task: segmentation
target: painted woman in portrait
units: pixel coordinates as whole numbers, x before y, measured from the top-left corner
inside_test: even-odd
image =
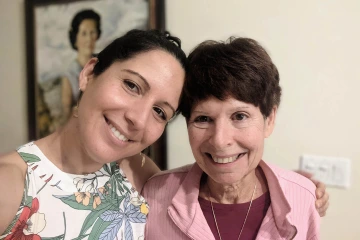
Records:
[[[70,62],[67,70],[65,76],[61,78],[61,83],[62,89],[61,93],[62,111],[62,125],[67,120],[72,111],[72,107],[76,105],[79,95],[79,74],[83,67],[94,54],[95,45],[101,34],[100,23],[100,15],[94,11],[89,9],[87,10],[82,10],[75,15],[71,23],[71,27],[69,31],[69,37],[72,48],[77,51],[77,57]]]

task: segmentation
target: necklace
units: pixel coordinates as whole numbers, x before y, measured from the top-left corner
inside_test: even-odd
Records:
[[[256,190],[257,186],[256,182],[254,188],[252,195],[248,210],[246,215],[241,229],[239,234],[238,239],[239,240],[243,231],[245,224],[249,214],[253,200]],[[211,200],[209,199],[210,200],[211,208],[215,223],[216,227],[220,240],[222,240],[218,225],[215,214],[213,207],[213,204]],[[211,196],[212,198],[211,193],[209,186],[208,185],[209,191],[210,198]]]

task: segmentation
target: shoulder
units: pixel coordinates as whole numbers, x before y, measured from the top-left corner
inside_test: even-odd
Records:
[[[304,193],[308,193],[309,197],[313,198],[314,199],[316,198],[315,193],[316,186],[315,185],[312,181],[305,177],[293,171],[284,169],[274,165],[266,163],[269,168],[274,172],[280,182],[282,187],[286,188],[286,192],[291,192],[300,191]]]
[[[145,159],[145,163],[142,167],[142,158],[139,154],[134,156],[123,159],[118,161],[119,165],[119,166],[125,174],[126,176],[129,181],[138,192],[141,192],[144,185],[147,180],[154,175],[159,172],[160,172],[160,170],[157,166],[148,156],[144,155]]]
[[[153,195],[163,191],[168,193],[172,192],[176,192],[176,191],[179,187],[185,178],[188,174],[188,173],[193,166],[193,164],[189,164],[191,165],[187,165],[177,168],[160,172],[151,177],[145,184],[143,192],[144,196],[148,196],[148,197],[153,194]]]
[[[21,157],[17,152],[13,151],[13,152],[7,154],[0,157],[0,173],[1,171],[0,177],[3,181],[4,178],[8,179],[9,178],[19,181],[20,180],[24,181],[25,179],[25,174],[27,170],[27,165]],[[19,180],[18,177],[21,176]],[[0,184],[2,183],[1,181]]]
[[[79,74],[82,69],[80,64],[79,63],[76,58],[75,58],[71,60],[68,64],[66,68],[68,72],[74,73],[75,75],[75,73]]]
[[[297,227],[299,237],[303,239],[307,238],[310,239],[309,236],[317,236],[319,232],[320,217],[315,207],[315,202],[316,198],[315,193],[315,187],[314,183],[307,178],[293,171],[283,169],[274,165],[268,164],[268,166],[276,176],[280,185],[280,187],[291,209],[290,214],[292,223]],[[284,210],[284,206],[283,202],[278,202],[278,208]],[[271,198],[278,199],[283,194],[277,194],[276,196],[272,196]]]
[[[149,183],[161,180],[159,181],[161,181],[165,179],[178,178],[180,177],[181,178],[185,177],[190,170],[193,166],[193,164],[189,164],[189,165],[182,166],[174,169],[163,171],[157,173],[151,177],[148,181],[148,183]]]
[[[15,151],[0,157],[0,192],[7,196],[0,199],[0,213],[1,217],[0,226],[0,235],[4,232],[7,227],[13,219],[17,212],[20,205],[23,194],[25,177],[27,169],[27,165],[21,158],[18,153]]]

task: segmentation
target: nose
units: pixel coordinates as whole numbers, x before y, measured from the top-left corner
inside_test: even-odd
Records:
[[[225,149],[233,144],[234,140],[233,136],[234,132],[234,130],[230,122],[225,120],[220,120],[214,124],[212,130],[210,131],[210,135],[209,142],[215,149],[219,151]]]
[[[141,106],[143,107],[136,106],[134,106],[127,110],[127,111],[125,114],[125,118],[128,123],[133,130],[143,130],[145,127],[147,123],[152,110],[152,108]]]
[[[85,36],[85,40],[88,42],[90,42],[92,39],[92,34],[89,32],[87,32]]]

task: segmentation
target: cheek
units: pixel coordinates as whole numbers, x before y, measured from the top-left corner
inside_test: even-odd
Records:
[[[191,128],[189,129],[188,130],[189,140],[190,146],[195,157],[197,156],[195,155],[201,154],[201,149],[200,151],[201,146],[204,142],[203,136],[202,136],[201,132],[197,131],[197,129]]]
[[[242,129],[242,131],[238,133],[238,136],[241,136],[241,139],[238,139],[250,148],[258,148],[259,144],[260,145],[262,146],[264,141],[264,129],[256,126],[252,126],[252,127]]]
[[[160,138],[163,133],[165,129],[165,126],[158,122],[153,122],[155,123],[149,123],[147,126],[148,129],[146,133],[147,137],[146,136],[144,144],[149,145],[153,144],[154,142]]]
[[[84,92],[79,104],[79,115],[81,110],[82,112],[83,110],[84,117],[88,122],[92,122],[100,114],[102,114],[103,110],[105,110],[109,108],[113,108],[114,102],[114,98],[105,97],[103,96],[107,96],[106,91],[101,84],[97,84],[97,81],[102,81],[101,79],[97,79],[89,85],[87,87]]]
[[[193,128],[188,128],[188,134],[190,146],[193,147],[195,144],[196,146],[197,138],[196,131],[193,130]]]
[[[98,39],[98,34],[93,34],[92,37],[92,41],[96,42],[95,41]]]
[[[249,151],[249,160],[252,162],[257,162],[261,160],[263,156],[264,144],[264,138],[260,135],[251,135],[247,140],[247,145],[246,147]]]
[[[90,88],[85,90],[89,90],[88,94],[91,101],[93,101],[95,105],[97,102],[100,103],[105,104],[103,103],[110,104],[119,101],[118,99],[120,99],[122,95],[118,92],[119,86],[115,84],[111,81],[106,79],[109,77],[105,75],[101,78],[94,78],[90,81],[88,85],[89,87]]]
[[[84,41],[82,36],[78,35],[76,39],[76,44],[82,44]]]
[[[255,151],[262,150],[264,142],[264,138],[262,136],[250,135],[246,139],[246,144],[248,149]]]

